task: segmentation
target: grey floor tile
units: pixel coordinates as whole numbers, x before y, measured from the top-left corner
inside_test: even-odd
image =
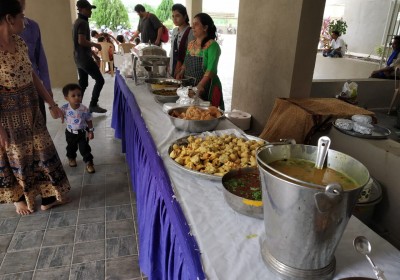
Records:
[[[19,217],[15,217],[15,218],[4,219],[0,219],[0,234],[7,234],[14,233],[15,230],[18,224],[20,218]]]
[[[83,175],[72,175],[68,176],[69,181],[72,188],[74,188],[78,187],[78,188],[82,187],[83,181]]]
[[[68,280],[96,280],[105,279],[105,264],[104,260],[100,261],[85,263],[73,265],[71,268],[71,272],[70,279]]]
[[[131,236],[127,236],[114,238],[106,239],[106,257],[107,259],[120,257],[123,256],[136,255],[138,254],[136,241],[136,237],[133,235]]]
[[[37,269],[43,269],[62,266],[67,266],[71,264],[71,261],[73,249],[73,245],[71,244],[69,245],[65,245],[50,247],[46,247],[42,248],[39,257],[37,265]]]
[[[119,220],[121,221],[107,222],[106,225],[106,238],[110,238],[117,237],[126,236],[130,235],[135,234],[134,225],[132,220]]]
[[[119,173],[107,174],[106,179],[106,184],[109,185],[113,184],[114,185],[121,185],[125,187],[127,186],[128,181],[128,177],[127,172],[123,172],[125,173]]]
[[[76,234],[75,242],[85,242],[105,239],[105,224],[103,223],[98,223],[94,224],[90,224],[78,225],[77,229]]]
[[[41,230],[46,228],[49,216],[48,212],[47,214],[32,215],[22,216],[19,221],[16,231],[16,232],[20,232],[37,230]]]
[[[32,250],[28,250],[24,251],[7,253],[0,268],[0,275],[4,274],[17,273],[34,270],[35,266],[39,252],[39,249]]]
[[[16,213],[15,206],[12,204],[0,204],[0,219],[6,218],[19,217],[20,217],[20,215]]]
[[[44,232],[44,230],[41,230],[37,231],[33,231],[17,233],[14,234],[12,239],[9,245],[7,252],[13,252],[23,250],[27,250],[31,249],[38,248],[41,246],[43,238]]]
[[[104,260],[105,258],[105,241],[103,240],[97,240],[99,241],[90,242],[76,243],[75,246],[73,256],[73,264],[80,263],[84,263],[99,260]]]
[[[100,223],[106,222],[105,221],[105,207],[98,207],[100,208],[83,209],[79,210],[78,220],[78,224]]]
[[[59,267],[48,269],[40,270],[36,270],[33,280],[53,280],[51,279],[58,280],[69,280],[70,268],[69,266],[65,266],[63,267]]]
[[[4,253],[8,251],[7,250],[13,237],[13,235],[11,234],[7,235],[0,235],[0,253]]]
[[[100,185],[105,183],[105,173],[94,173],[90,174],[85,171],[85,173],[83,179],[83,185]],[[95,168],[96,170],[96,164],[94,163]]]
[[[106,278],[104,279],[111,280],[117,279],[120,280],[128,280],[136,278],[141,276],[141,275],[138,263],[138,256],[129,256],[108,260],[106,260]]]
[[[77,158],[77,162],[78,166],[76,167],[69,167],[67,161],[66,157],[65,160],[65,164],[63,164],[65,172],[66,172],[67,176],[74,176],[83,175],[85,170],[85,166],[83,162],[78,159]]]
[[[106,221],[112,221],[128,219],[132,219],[132,208],[131,204],[127,204],[125,205],[106,207]]]
[[[49,220],[48,228],[67,227],[71,226],[76,225],[78,212],[79,211],[75,210],[74,211],[58,212],[52,212]]]
[[[42,246],[54,246],[74,243],[75,234],[76,228],[74,227],[66,227],[62,228],[59,228],[49,229],[46,231]]]
[[[51,209],[51,211],[52,213],[57,212],[62,212],[76,210],[79,208],[80,201],[82,189],[81,187],[79,188],[72,188],[68,194],[68,196],[71,200],[70,202],[66,204],[60,205]]]
[[[85,209],[103,207],[105,206],[105,190],[104,181],[103,184],[97,185],[86,185],[83,187],[80,206],[80,209]]]
[[[34,273],[34,271],[29,271],[27,272],[17,273],[13,274],[9,274],[1,276],[0,275],[0,280],[32,280],[32,277]]]
[[[98,165],[96,167],[96,173],[104,173],[108,175],[118,173],[126,173],[127,171],[126,164],[124,163],[117,163],[119,164],[108,165],[104,164]],[[107,177],[106,178],[107,180]]]
[[[0,264],[1,264],[5,255],[4,251],[3,253],[1,252],[0,252]]]
[[[113,206],[118,205],[129,204],[130,202],[130,194],[128,190],[122,191],[120,192],[112,190],[107,189],[106,192],[106,206]]]

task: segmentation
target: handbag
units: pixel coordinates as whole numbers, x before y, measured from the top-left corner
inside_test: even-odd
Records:
[[[161,42],[166,43],[169,41],[169,32],[167,28],[163,25],[162,28],[162,33],[160,38]]]

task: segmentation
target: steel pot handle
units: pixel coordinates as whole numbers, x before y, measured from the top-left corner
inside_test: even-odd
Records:
[[[343,195],[343,189],[340,184],[336,183],[331,183],[326,186],[324,192],[319,192],[314,195],[314,197],[317,209],[322,213],[327,212],[334,207],[339,204],[342,199]]]

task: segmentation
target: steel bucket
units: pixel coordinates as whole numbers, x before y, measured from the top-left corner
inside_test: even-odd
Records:
[[[333,184],[326,186],[321,186],[300,181],[285,175],[278,175],[268,164],[277,160],[293,158],[309,160],[315,162],[317,154],[317,146],[298,145],[291,145],[263,146],[257,152],[257,161],[260,172],[263,196],[265,231],[266,235],[262,245],[261,252],[265,263],[282,279],[332,279],[335,271],[335,262],[334,253],[344,231],[362,189],[369,181],[369,173],[366,167],[358,161],[348,155],[332,150],[328,150],[327,161],[327,166],[352,178],[357,183],[357,188],[350,190],[343,191],[340,186]]]

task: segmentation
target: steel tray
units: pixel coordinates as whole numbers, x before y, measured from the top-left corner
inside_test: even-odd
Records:
[[[333,125],[336,129],[345,134],[356,137],[370,139],[386,139],[391,133],[392,132],[388,129],[377,125],[373,125],[372,134],[366,135],[368,134],[363,134],[356,132],[352,130],[346,130],[339,127],[333,122]]]
[[[173,149],[173,145],[177,144],[178,145],[187,145],[188,143],[187,138],[190,136],[197,136],[202,135],[199,133],[197,134],[191,134],[178,139],[171,144],[168,149],[168,156],[169,160],[173,162],[173,164],[180,168],[181,169],[198,177],[199,177],[215,181],[222,181],[222,176],[220,176],[204,173],[189,169],[179,164],[169,156]],[[239,135],[248,140],[260,140],[266,142],[266,141],[260,138],[254,136],[241,134]],[[221,131],[215,131],[216,134],[223,132],[223,130]],[[237,134],[234,135],[238,137],[237,133],[240,133],[236,129]],[[224,134],[232,134],[228,132]]]

